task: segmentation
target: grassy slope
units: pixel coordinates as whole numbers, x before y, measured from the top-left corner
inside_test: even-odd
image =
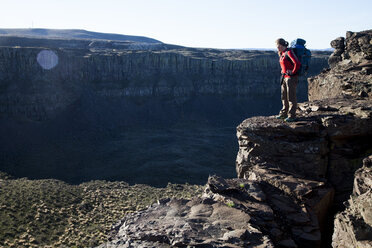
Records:
[[[160,199],[173,197],[188,198],[201,194],[203,187],[195,185],[178,185],[170,184],[165,188],[156,188],[145,185],[135,185],[131,186],[123,182],[92,181],[78,185],[70,185],[58,180],[44,180],[10,179],[0,172],[0,247],[57,247],[61,246],[76,247],[88,247],[97,245],[106,241],[112,226],[127,213],[142,209]]]

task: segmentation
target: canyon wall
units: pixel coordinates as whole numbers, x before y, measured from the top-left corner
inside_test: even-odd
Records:
[[[171,114],[175,111],[181,112],[187,108],[199,109],[195,105],[209,105],[212,109],[213,103],[220,102],[220,105],[252,98],[269,98],[279,94],[278,80],[279,74],[278,58],[275,52],[180,48],[168,45],[142,50],[140,43],[76,40],[47,40],[27,38],[28,41],[21,40],[26,47],[9,45],[0,47],[0,117],[24,119],[39,121],[52,119],[75,104],[74,108],[86,99],[99,102],[116,101],[115,106],[109,104],[106,108],[121,109],[123,115],[132,116],[138,111],[143,115],[152,110],[158,112],[162,107]],[[327,66],[327,53],[319,52],[314,54],[310,74],[315,74]],[[306,82],[300,87],[303,96],[306,92]],[[54,67],[38,63],[38,59],[43,63],[55,63]]]

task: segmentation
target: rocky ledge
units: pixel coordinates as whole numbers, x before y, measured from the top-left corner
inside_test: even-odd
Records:
[[[298,121],[289,124],[271,117],[253,117],[242,122],[237,129],[237,134],[240,148],[237,157],[236,166],[238,177],[243,178],[249,178],[256,173],[257,168],[273,169],[292,174],[299,178],[306,178],[326,182],[336,189],[336,203],[340,204],[348,198],[352,191],[354,172],[360,167],[362,160],[372,149],[372,101],[365,99],[357,100],[353,99],[341,98],[307,102],[299,105]]]

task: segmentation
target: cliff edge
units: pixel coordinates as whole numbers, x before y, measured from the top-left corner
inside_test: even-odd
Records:
[[[255,117],[246,120],[238,126],[239,152],[236,161],[238,177],[268,181],[266,171],[286,172],[296,178],[304,178],[322,182],[334,190],[334,197],[328,206],[323,205],[328,216],[334,211],[345,210],[336,216],[332,240],[332,247],[371,247],[372,241],[370,235],[371,225],[370,221],[371,209],[371,201],[368,197],[370,190],[367,183],[372,179],[367,164],[361,169],[363,159],[372,153],[372,111],[371,91],[372,83],[371,68],[372,30],[357,33],[347,32],[346,39],[341,37],[330,43],[336,49],[329,59],[330,68],[318,75],[309,79],[309,101],[298,105],[299,118],[297,122],[288,124],[276,120],[272,117]],[[323,232],[323,245],[330,245],[330,241],[326,241],[328,232]]]

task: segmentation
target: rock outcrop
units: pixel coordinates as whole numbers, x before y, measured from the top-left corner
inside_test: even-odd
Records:
[[[344,37],[340,37],[332,41],[331,45],[335,50],[329,59],[329,63],[332,69],[330,72],[326,70],[317,76],[308,79],[309,83],[308,94],[309,92],[309,100],[317,100],[347,96],[367,98],[372,99],[372,30],[359,32],[347,32],[346,39]]]
[[[203,197],[190,200],[165,200],[153,205],[146,210],[128,215],[117,224],[113,231],[113,236],[110,242],[99,247],[109,247],[253,247],[257,248],[280,247],[320,247],[321,237],[319,225],[324,219],[326,209],[332,201],[333,191],[323,183],[307,180],[298,180],[287,174],[279,174],[275,171],[267,170],[258,170],[254,180],[238,179],[231,179],[227,180],[214,176],[210,177]],[[271,178],[266,182],[257,180],[257,177]]]
[[[360,167],[362,158],[372,150],[372,101],[367,100],[341,99],[327,99],[329,100],[307,102],[299,105],[298,121],[291,124],[285,123],[272,117],[254,117],[246,120],[237,127],[237,134],[240,148],[237,158],[237,171],[238,177],[247,178],[259,167],[276,168],[281,171],[296,174],[297,177],[325,181],[331,184],[336,189],[336,202],[340,204],[347,199],[352,190],[352,184],[355,170]]]
[[[299,104],[298,118],[296,122],[288,124],[269,117],[256,117],[248,119],[238,126],[239,152],[237,158],[237,172],[239,177],[253,179],[257,178],[256,173],[261,170],[274,169],[279,173],[285,172],[296,178],[309,179],[325,183],[335,190],[333,209],[340,210],[352,192],[354,183],[354,194],[348,202],[348,209],[337,215],[335,222],[335,230],[332,243],[333,247],[370,247],[371,238],[369,234],[371,226],[367,219],[371,212],[369,196],[366,189],[370,188],[369,182],[372,178],[367,169],[358,170],[362,164],[362,159],[371,154],[372,150],[372,102],[371,97],[372,79],[370,71],[372,64],[370,53],[372,47],[371,38],[372,30],[358,33],[347,32],[346,45],[343,38],[336,39],[330,44],[336,49],[329,61],[332,68],[309,80],[309,97],[311,101]],[[266,172],[263,177],[258,178],[267,182]]]
[[[331,42],[331,47],[335,49],[328,60],[328,62],[331,68],[334,68],[335,65],[342,60],[342,54],[344,53],[345,45],[345,38],[343,37],[339,37]]]
[[[370,156],[363,161],[363,167],[357,170],[355,174],[353,193],[350,198],[346,203],[346,210],[336,215],[334,225],[334,231],[332,241],[332,247],[349,247],[368,248],[372,247],[372,156]]]

